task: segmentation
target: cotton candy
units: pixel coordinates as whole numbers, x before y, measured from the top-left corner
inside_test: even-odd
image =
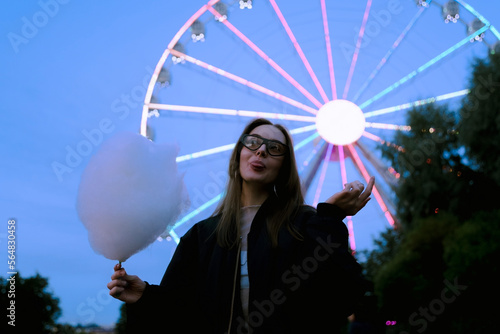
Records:
[[[182,211],[189,206],[189,200],[182,176],[178,173],[176,161],[178,149],[175,145],[154,143],[139,134],[128,132],[123,132],[115,135],[103,143],[100,149],[90,160],[82,175],[77,196],[77,211],[79,218],[88,231],[88,236],[91,247],[98,253],[109,259],[123,262],[152,243],[166,230],[173,225]]]

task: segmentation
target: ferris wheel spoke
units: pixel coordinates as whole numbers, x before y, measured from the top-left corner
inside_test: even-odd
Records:
[[[374,167],[385,182],[391,189],[391,191],[395,191],[397,186],[400,175],[393,167],[386,167],[379,158],[376,157],[373,153],[373,151],[369,150],[363,143],[358,141],[355,146],[360,150],[362,155],[369,161],[372,167]],[[386,205],[392,209],[388,211],[395,211],[395,205],[393,201],[384,189],[381,187],[377,189],[380,194]]]
[[[405,131],[409,131],[411,130],[411,126],[403,125],[399,125],[383,123],[366,122],[365,125],[365,127],[370,128],[374,128],[392,130]]]
[[[316,132],[300,142],[295,145],[294,146],[294,151],[296,151],[302,148],[309,143],[315,139],[319,136],[319,133]]]
[[[403,110],[415,107],[446,100],[466,95],[471,91],[468,89],[462,90],[437,96],[408,103],[402,104],[396,106],[390,107],[368,112],[363,113],[364,117],[367,118],[394,112]]]
[[[174,230],[190,220],[191,219],[207,209],[213,205],[219,202],[223,195],[223,193],[220,193],[200,206],[187,214],[182,218],[175,223],[171,229],[172,230]]]
[[[310,125],[294,129],[290,130],[289,132],[293,135],[301,133],[303,133],[311,131],[316,130],[316,125],[314,124],[312,125]]]
[[[395,50],[406,36],[409,31],[420,17],[423,12],[426,8],[422,6],[409,23],[404,29],[403,31],[393,44],[392,46],[384,56],[374,70],[370,75],[356,94],[353,99],[353,102],[357,101],[360,96],[365,90],[376,76],[384,65],[385,65]]]
[[[317,110],[292,99],[275,92],[269,89],[233,74],[197,59],[175,50],[171,48],[170,52],[177,57],[182,58],[187,61],[201,67],[234,81],[279,100],[289,104],[312,114],[316,114]]]
[[[302,86],[291,76],[284,70],[273,60],[248,38],[226,19],[221,22],[244,42],[255,52],[268,63],[291,84],[313,103],[317,107],[319,108],[323,105],[313,95]],[[209,7],[209,11],[217,17],[221,16],[213,7]]]
[[[372,140],[383,144],[385,141],[381,138],[380,137],[373,134],[365,130],[362,135],[362,136]]]
[[[374,154],[372,150],[368,149],[360,140],[356,144],[359,149],[363,155],[377,171],[381,175],[385,182],[387,184],[391,187],[394,192],[400,174],[396,172],[394,168],[390,167],[390,168],[385,167],[386,165]],[[395,207],[392,201],[387,199],[390,198],[385,195],[386,201],[390,203],[391,207]]]
[[[234,148],[235,144],[233,143],[216,147],[209,149],[180,156],[176,158],[176,162],[178,163],[198,158],[205,157],[211,155],[228,151]]]
[[[352,253],[353,254],[357,253],[356,252],[356,247],[354,231],[353,225],[353,221],[351,216],[348,216],[347,219],[348,219],[347,223],[349,242]]]
[[[343,94],[343,99],[346,99],[349,90],[357,60],[361,46],[362,41],[371,6],[373,0],[368,0],[367,3],[364,14],[363,19],[362,25],[359,31],[358,38],[355,49],[352,59],[346,83]]]
[[[312,116],[306,116],[291,114],[285,114],[254,111],[231,109],[214,108],[193,106],[175,105],[165,104],[149,103],[149,109],[162,110],[186,112],[199,113],[218,115],[239,116],[245,117],[274,119],[296,121],[306,122],[311,123],[315,122],[316,118]]]
[[[407,82],[414,77],[423,72],[430,67],[451,54],[457,50],[461,47],[465,45],[472,39],[481,34],[485,32],[490,27],[485,25],[474,33],[468,36],[448,49],[432,59],[395,83],[391,85],[359,106],[362,110],[371,104],[389,93],[401,85]]]
[[[333,59],[331,49],[331,43],[328,24],[326,6],[325,0],[321,0],[321,5],[324,31],[327,54],[330,81],[332,92],[332,99],[335,100],[337,99],[336,84],[334,70]]]
[[[369,182],[370,176],[355,149],[353,145],[349,144],[347,146],[351,155],[356,166],[367,183]],[[387,220],[392,227],[395,222],[393,217],[378,190],[375,185],[372,190],[372,193],[383,212]]]
[[[323,99],[326,104],[329,100],[325,92],[313,70],[311,66],[294,35],[285,18],[277,5],[275,0],[270,0],[270,2],[279,19],[287,33],[298,54],[307,70],[310,76]]]
[[[304,160],[302,164],[299,169],[299,175],[302,176],[302,174],[304,171],[304,167],[306,167],[310,165],[313,159],[318,157],[318,152],[322,150],[320,149],[313,148],[309,154]],[[321,140],[321,147],[325,144],[325,140]],[[314,134],[318,136],[320,135],[318,134]]]
[[[362,135],[364,137],[376,142],[380,143],[380,144],[392,147],[397,150],[399,151],[403,151],[404,153],[404,148],[401,146],[391,142],[383,139],[369,132],[365,131],[364,131]],[[359,144],[359,140],[357,143]],[[362,147],[361,145],[358,146]]]
[[[298,170],[301,181],[301,186],[305,194],[307,192],[312,181],[321,163],[322,157],[326,150],[328,145],[326,143],[322,138],[319,144],[314,146],[302,163],[299,167],[299,170]]]
[[[341,180],[343,186],[347,183],[347,174],[346,170],[345,161],[344,147],[340,145],[338,147],[340,168],[341,172]],[[348,219],[347,226],[348,227],[350,247],[353,252],[355,252],[356,248],[354,230],[353,225],[352,216],[348,216],[347,219]]]
[[[328,168],[328,164],[330,160],[334,145],[332,144],[328,144],[328,146],[325,158],[323,161],[321,172],[316,191],[313,203],[313,206],[316,207],[319,201],[319,199],[326,175],[327,170]]]

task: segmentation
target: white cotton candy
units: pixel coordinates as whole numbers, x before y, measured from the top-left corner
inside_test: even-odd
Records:
[[[154,242],[169,226],[173,225],[181,212],[189,206],[189,200],[182,176],[178,174],[176,162],[178,148],[170,144],[157,144],[136,133],[124,132],[115,135],[103,143],[100,149],[90,160],[82,176],[77,198],[77,211],[80,219],[88,231],[89,242],[94,250],[109,259],[123,262],[131,256]]]

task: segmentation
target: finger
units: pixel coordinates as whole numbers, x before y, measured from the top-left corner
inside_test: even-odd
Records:
[[[119,298],[119,297],[124,290],[124,288],[119,287],[115,287],[109,291],[109,295],[110,295],[115,298]]]
[[[371,192],[371,190],[374,186],[375,182],[375,178],[376,177],[372,176],[369,181],[367,187],[367,189],[370,189]]]
[[[345,188],[346,189],[350,191],[354,190],[358,190],[361,189],[361,192],[364,188],[364,184],[361,182],[356,180],[352,182],[344,184]]]
[[[356,182],[356,188],[362,192],[363,191],[365,187],[363,183],[359,182]]]
[[[120,279],[122,279],[127,276],[126,270],[122,269],[118,271],[115,271],[111,276],[111,280]]]
[[[362,193],[364,189],[364,185],[362,183],[358,182],[353,182],[351,186],[350,193],[353,196],[357,198]]]
[[[367,203],[371,200],[371,197],[369,197],[363,201],[360,207],[360,211],[363,207],[365,207]]]
[[[363,194],[360,195],[360,199],[362,200],[366,200],[371,194],[374,186],[375,178],[372,176],[369,181],[367,186],[364,190]]]
[[[109,282],[108,282],[107,286],[109,290],[114,289],[112,288],[119,287],[126,288],[128,284],[126,281],[120,280],[114,280]]]

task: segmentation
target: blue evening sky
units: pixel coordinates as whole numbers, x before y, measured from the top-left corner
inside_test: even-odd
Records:
[[[75,203],[80,177],[92,154],[97,152],[102,141],[121,131],[138,131],[145,85],[165,48],[184,23],[206,2],[202,0],[174,1],[92,1],[60,0],[16,1],[5,1],[0,15],[2,68],[1,73],[0,147],[2,154],[0,165],[0,223],[1,276],[7,276],[7,220],[16,220],[16,270],[25,277],[39,273],[49,279],[50,289],[60,300],[62,312],[61,322],[112,326],[117,321],[120,302],[108,296],[107,287],[114,263],[93,251],[87,240],[87,232],[77,217]],[[172,86],[157,90],[160,103],[310,115],[187,63],[169,67],[172,75]],[[467,36],[465,25],[443,24],[439,8],[434,4],[417,23],[358,102],[363,102],[431,60]],[[205,15],[207,39],[204,43],[186,43],[186,52],[194,57],[250,80],[310,106],[315,107],[219,22]],[[166,112],[150,121],[158,142],[178,142],[181,155],[234,142],[249,118]],[[487,47],[478,43],[468,44],[369,106],[366,112],[465,89],[472,59],[485,56]],[[315,96],[320,97],[268,1],[256,0],[252,11],[230,7],[229,20]],[[348,97],[352,98],[418,9],[413,0],[374,1]],[[319,1],[277,1],[327,93],[331,95]],[[329,0],[327,3],[338,94],[342,95],[366,2]],[[195,208],[223,190],[228,153],[180,165]],[[159,283],[175,247],[173,240],[154,243],[124,263],[128,271],[152,283]],[[356,216],[354,221],[357,249],[371,249],[373,238],[388,225],[373,198],[368,207]],[[500,27],[500,3],[496,1],[469,0],[468,3],[496,27]],[[338,162],[334,161],[330,164],[320,201],[340,190]],[[404,124],[404,112],[366,120],[372,122]],[[299,164],[306,160],[316,142],[296,152]],[[212,207],[187,222],[180,232],[212,213]],[[348,158],[348,180],[361,178]],[[312,203],[318,180],[316,176],[307,195],[307,203]],[[389,140],[392,131],[366,129]],[[289,121],[283,123],[291,130],[308,124]],[[367,147],[376,152],[374,142],[362,138]],[[311,132],[296,136],[296,143],[307,137]],[[87,147],[89,133],[94,133],[93,142]],[[495,41],[492,34],[487,31],[488,42]],[[463,19],[468,21],[473,17],[466,12]],[[365,159],[370,173],[376,173]],[[455,106],[459,100],[449,100]],[[381,182],[381,189],[389,189]]]

